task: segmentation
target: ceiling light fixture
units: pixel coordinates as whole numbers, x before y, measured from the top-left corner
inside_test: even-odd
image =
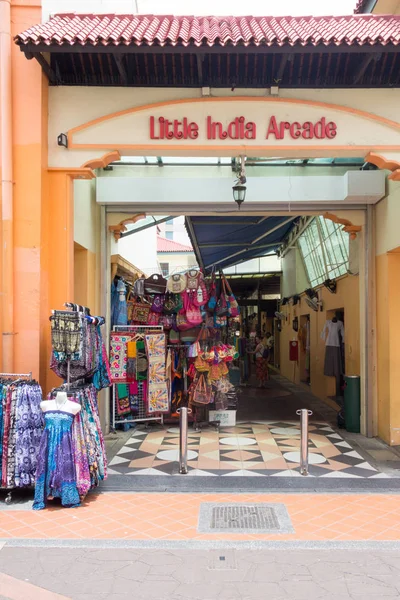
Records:
[[[245,201],[246,194],[247,189],[245,183],[246,183],[245,166],[245,156],[241,154],[240,159],[240,169],[237,175],[237,180],[235,184],[232,189],[233,191],[233,195],[234,201],[238,204],[238,208],[240,211],[241,205]]]

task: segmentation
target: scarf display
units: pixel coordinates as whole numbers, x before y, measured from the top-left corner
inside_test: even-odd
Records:
[[[11,382],[6,380],[0,380],[0,477],[1,487],[11,489],[33,486],[35,481],[38,454],[43,422],[40,404],[42,397],[42,389],[36,381]]]
[[[145,335],[145,340],[148,363],[148,390],[147,394],[148,404],[148,410],[149,414],[160,413],[168,413],[170,408],[168,382],[166,376],[166,338],[164,333],[157,334]]]
[[[98,390],[108,387],[111,383],[109,367],[107,355],[102,337],[101,328],[105,321],[103,317],[93,317],[81,311],[79,306],[70,304],[74,309],[67,311],[59,311],[55,310],[50,318],[51,327],[52,353],[50,367],[60,378],[67,379],[69,361],[69,367],[70,381],[85,377],[93,377]]]

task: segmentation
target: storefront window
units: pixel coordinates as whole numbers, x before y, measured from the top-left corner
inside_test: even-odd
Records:
[[[349,241],[348,234],[342,232],[342,226],[320,216],[312,220],[310,224],[298,240],[299,247],[311,286],[315,286],[320,284],[328,278],[333,279],[338,277],[347,273],[349,257]]]

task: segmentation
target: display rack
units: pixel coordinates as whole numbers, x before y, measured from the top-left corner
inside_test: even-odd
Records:
[[[10,380],[11,384],[25,379],[32,382],[32,372],[28,373],[0,373],[0,379],[5,379]],[[17,488],[1,487],[0,485],[0,489],[4,490],[8,490],[8,493],[5,499],[5,504],[11,504],[12,500],[12,493]]]
[[[128,424],[142,422],[147,423],[153,421],[159,422],[162,426],[164,422],[162,413],[152,416],[148,416],[146,411],[145,400],[143,392],[143,382],[138,382],[138,400],[139,408],[137,413],[131,418],[118,418],[117,411],[117,401],[115,384],[112,385],[112,430],[115,431],[116,425]],[[113,327],[113,331],[126,332],[130,332],[140,334],[155,332],[159,333],[164,331],[162,326],[142,325],[121,325]]]

